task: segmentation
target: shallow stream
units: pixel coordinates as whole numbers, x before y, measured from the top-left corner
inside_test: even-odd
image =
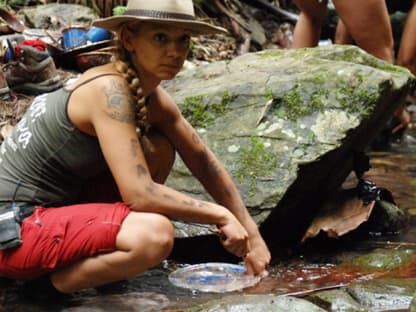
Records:
[[[398,206],[407,211],[410,217],[409,224],[398,234],[386,236],[375,235],[369,236],[358,243],[350,244],[331,245],[324,251],[318,251],[318,254],[297,254],[289,260],[272,265],[269,270],[269,275],[255,286],[244,290],[240,294],[290,294],[300,297],[319,290],[339,288],[358,280],[368,280],[384,277],[407,278],[416,276],[416,255],[411,255],[408,263],[404,266],[386,271],[365,271],[352,264],[352,259],[358,255],[363,255],[376,249],[389,250],[416,250],[416,128],[407,132],[401,142],[393,145],[389,152],[369,152],[372,168],[368,177],[377,184],[391,191]],[[199,293],[175,287],[168,280],[168,274],[182,265],[166,262],[160,266],[137,277],[106,289],[83,291],[63,300],[54,300],[49,296],[41,296],[36,299],[29,299],[22,295],[22,285],[7,281],[0,281],[0,311],[157,311],[180,311],[215,298],[223,297],[225,294]]]

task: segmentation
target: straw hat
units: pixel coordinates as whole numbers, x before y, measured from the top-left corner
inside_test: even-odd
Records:
[[[93,25],[114,31],[117,31],[122,24],[137,21],[146,21],[157,22],[170,25],[182,27],[198,34],[227,33],[226,29],[203,22],[196,19],[192,0],[129,0],[127,4],[127,9],[124,15],[113,16],[111,17],[94,20]]]

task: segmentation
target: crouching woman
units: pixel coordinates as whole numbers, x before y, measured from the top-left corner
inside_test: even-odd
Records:
[[[224,32],[222,28],[195,20],[192,0],[130,0],[125,15],[96,20],[94,25],[117,32],[121,52],[114,62],[88,70],[76,81],[54,92],[37,97],[9,138],[2,144],[0,156],[0,199],[3,213],[15,213],[21,227],[15,246],[0,250],[0,275],[14,279],[29,280],[47,276],[58,291],[67,293],[128,278],[155,266],[168,256],[173,246],[174,232],[170,219],[216,225],[224,238],[222,244],[232,254],[244,258],[249,274],[262,274],[270,260],[270,253],[228,173],[182,115],[173,100],[159,85],[162,80],[171,79],[179,72],[188,54],[192,34]],[[173,164],[176,151],[217,203],[195,199],[164,185]]]

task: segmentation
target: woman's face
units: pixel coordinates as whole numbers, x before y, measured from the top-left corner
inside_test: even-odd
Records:
[[[188,54],[190,43],[190,31],[177,27],[154,23],[148,23],[144,22],[134,24],[128,27],[129,39],[125,43],[126,48],[132,52],[135,60],[135,64],[139,73],[142,78],[150,75],[160,80],[165,80],[174,78],[176,74],[180,71]]]

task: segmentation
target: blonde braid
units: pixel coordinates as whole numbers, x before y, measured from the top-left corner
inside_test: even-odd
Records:
[[[138,128],[138,132],[139,136],[145,134],[149,130],[150,126],[147,119],[147,115],[146,98],[143,93],[140,80],[136,72],[133,68],[132,64],[128,56],[128,53],[120,43],[118,44],[119,52],[114,63],[116,70],[125,78],[128,83],[133,97],[136,101],[136,127]]]

